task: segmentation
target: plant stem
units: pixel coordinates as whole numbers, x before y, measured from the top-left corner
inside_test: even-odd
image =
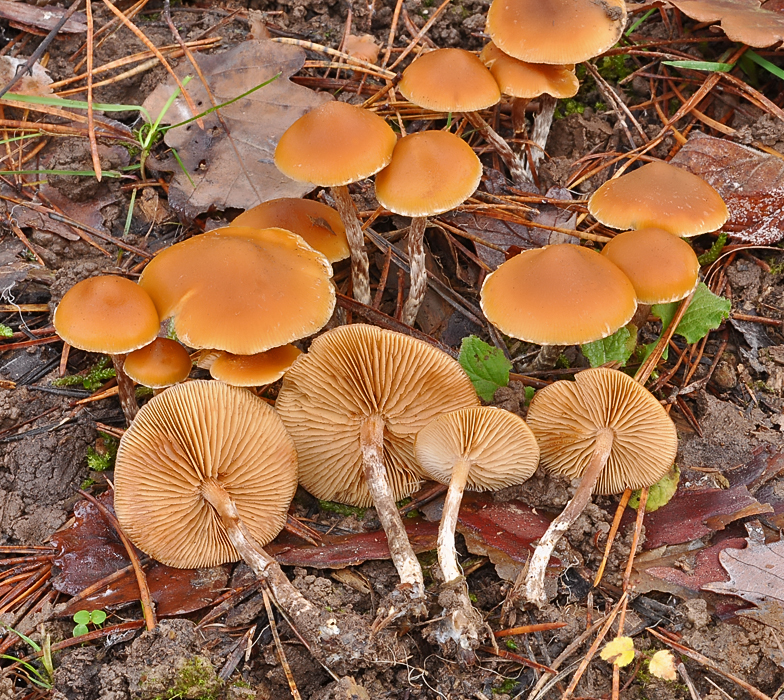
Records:
[[[123,367],[127,354],[114,354],[110,356],[115,369],[119,400],[128,425],[132,423],[139,409],[135,396],[135,387],[133,382],[124,371]]]
[[[594,487],[611,453],[615,432],[609,428],[603,428],[595,435],[595,444],[590,461],[583,474],[576,492],[559,516],[554,519],[539,542],[533,555],[529,562],[528,572],[525,582],[525,598],[540,607],[547,602],[544,586],[545,572],[553,550],[563,535],[580,515],[590,501]]]
[[[345,227],[351,254],[351,268],[353,292],[354,299],[367,306],[371,305],[369,275],[369,261],[364,246],[364,236],[355,206],[346,185],[331,187],[331,193],[335,200],[337,210]]]
[[[408,251],[410,266],[410,286],[409,295],[403,307],[401,319],[403,323],[413,327],[419,309],[424,298],[427,288],[426,258],[424,248],[424,237],[427,221],[427,217],[414,217],[411,222],[408,235]]]

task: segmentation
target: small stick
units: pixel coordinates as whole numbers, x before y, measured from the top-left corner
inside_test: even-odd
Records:
[[[58,376],[61,378],[65,376],[67,371],[67,364],[69,357],[71,347],[68,343],[64,342],[61,354],[61,357],[58,369]]]
[[[600,583],[606,566],[613,542],[619,527],[621,519],[632,493],[631,488],[626,488],[617,507],[611,528],[608,534],[604,555],[597,572],[593,585],[594,588],[598,587]]]
[[[96,178],[99,183],[102,179],[102,172],[95,130],[93,99],[93,62],[94,56],[93,52],[94,30],[94,26],[92,8],[92,0],[86,0],[87,34],[86,42],[87,46],[86,62],[87,80],[87,118],[88,138],[90,146],[91,157]]]
[[[262,584],[261,591],[268,618],[270,628],[282,667],[288,683],[290,691],[294,700],[302,700],[278,634],[270,599],[266,585]]]
[[[507,659],[531,668],[553,674],[557,674],[555,670],[547,666],[538,663],[518,654],[502,649],[494,649],[493,647],[485,646],[480,646],[477,650],[502,658]]]
[[[544,623],[532,624],[514,628],[510,628],[505,630],[500,630],[493,633],[496,638],[521,635],[539,632],[549,631],[561,628],[567,626],[567,623],[561,622],[553,622],[551,623]]]
[[[641,491],[639,504],[637,510],[637,517],[635,523],[635,528],[626,569],[623,578],[623,590],[627,591],[629,587],[629,582],[634,562],[637,547],[645,514],[645,511],[649,493],[649,487],[645,486]]]
[[[408,55],[418,44],[430,29],[451,0],[443,0],[442,4],[434,11],[432,15],[415,36],[414,36],[409,44],[388,69],[394,70]]]

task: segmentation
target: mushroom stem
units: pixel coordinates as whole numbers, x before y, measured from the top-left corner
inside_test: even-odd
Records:
[[[539,99],[540,110],[535,116],[532,130],[531,139],[534,144],[531,155],[531,169],[536,170],[539,163],[544,156],[547,140],[552,123],[557,102],[556,98],[544,93]]]
[[[437,543],[438,558],[444,580],[448,584],[463,577],[458,564],[455,542],[455,531],[458,517],[459,509],[471,464],[469,460],[461,457],[453,467],[450,481],[443,508]]]
[[[119,400],[128,425],[130,425],[138,413],[139,408],[135,396],[135,388],[134,383],[126,373],[123,368],[127,354],[114,354],[110,356],[115,369]]]
[[[540,540],[532,557],[529,562],[528,573],[525,582],[525,596],[528,601],[540,607],[547,602],[544,586],[545,572],[554,548],[563,535],[580,515],[590,501],[594,487],[611,453],[615,432],[609,428],[602,428],[596,434],[594,447],[590,462],[584,472],[576,492],[559,516],[554,519]]]
[[[242,558],[251,568],[257,576],[268,583],[278,604],[288,613],[295,622],[305,614],[312,620],[318,618],[319,611],[297,591],[287,578],[276,561],[266,554],[249,532],[240,517],[233,500],[220,483],[214,479],[208,479],[201,484],[201,494],[216,511],[226,529],[230,541]]]
[[[651,304],[643,304],[638,302],[637,309],[634,315],[627,325],[633,325],[637,329],[641,329],[647,321],[651,308]]]
[[[519,184],[523,184],[531,186],[533,183],[524,163],[522,159],[516,154],[505,140],[488,124],[482,118],[477,112],[465,112],[464,116],[482,135],[489,144],[494,148],[509,170],[510,176],[515,183]]]
[[[559,345],[543,345],[539,352],[530,364],[526,368],[527,371],[540,371],[552,369],[556,364],[565,346]]]
[[[411,598],[415,600],[424,598],[424,579],[421,567],[406,534],[405,528],[395,503],[393,494],[387,479],[383,456],[383,441],[384,423],[380,416],[372,415],[363,422],[360,434],[360,444],[362,452],[365,479],[380,521],[387,536],[391,557],[400,577],[401,586],[409,586],[411,590]],[[424,605],[420,606],[424,613]]]
[[[351,255],[351,268],[353,292],[354,298],[363,304],[370,305],[369,261],[364,246],[364,235],[362,231],[356,208],[346,185],[331,187],[331,193],[335,201],[337,210],[345,227],[347,239],[349,244]]]
[[[408,251],[410,266],[410,286],[409,295],[403,307],[401,319],[406,325],[413,326],[419,309],[424,298],[427,288],[427,281],[426,258],[424,248],[424,235],[428,217],[414,217],[410,223],[408,238]]]

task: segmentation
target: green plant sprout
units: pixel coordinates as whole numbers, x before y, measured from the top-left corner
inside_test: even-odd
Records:
[[[10,338],[13,334],[13,330],[9,327],[1,323],[0,324],[0,338]]]
[[[53,380],[52,385],[59,387],[64,387],[81,385],[87,390],[92,392],[96,390],[105,382],[115,376],[115,370],[110,364],[110,358],[103,357],[86,372],[68,376]]]
[[[73,630],[73,637],[78,637],[89,633],[89,629],[88,625],[92,624],[95,628],[101,628],[107,617],[106,613],[101,610],[95,610],[91,611],[85,610],[80,610],[73,615],[73,620],[76,624]]]
[[[21,639],[32,648],[34,652],[41,654],[41,664],[43,668],[43,672],[30,662],[22,660],[12,655],[0,654],[0,659],[8,660],[19,664],[21,672],[29,682],[43,689],[50,690],[54,687],[54,669],[50,635],[47,633],[43,635],[43,644],[39,645],[34,640],[9,626],[0,624],[9,632],[14,634]]]
[[[716,261],[719,257],[728,239],[728,236],[726,232],[722,231],[712,245],[710,249],[698,257],[698,261],[701,266],[709,265]]]

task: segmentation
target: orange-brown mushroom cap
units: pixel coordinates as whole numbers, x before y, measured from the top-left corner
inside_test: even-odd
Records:
[[[494,0],[488,11],[486,30],[498,48],[513,57],[530,63],[565,64],[582,62],[602,53],[614,45],[620,37],[625,26],[626,8],[624,0],[503,0]]]
[[[674,461],[677,450],[677,434],[674,424],[656,398],[644,387],[622,372],[605,368],[594,368],[577,373],[574,381],[558,381],[537,392],[530,406],[527,419],[541,449],[541,465],[549,471],[572,479],[580,478],[591,458],[596,434],[603,429],[612,429],[614,437],[610,455],[597,483],[595,492],[601,494],[616,494],[628,488],[637,489],[654,484],[666,474]]]
[[[155,339],[158,333],[160,322],[155,305],[146,290],[127,279],[116,276],[99,276],[80,281],[68,290],[60,302],[54,314],[54,324],[58,334],[69,345],[90,352],[113,354],[125,354],[149,344]]]
[[[124,362],[123,369],[128,376],[135,382],[154,389],[164,388],[185,380],[188,376],[192,367],[192,363],[188,351],[179,343],[173,340],[165,338],[156,338],[151,344],[129,353]]]
[[[239,355],[223,352],[210,364],[209,371],[213,378],[234,386],[252,387],[270,384],[280,379],[302,353],[299,349],[290,344],[252,355]]]
[[[331,263],[349,258],[350,251],[344,226],[337,211],[329,206],[313,200],[294,198],[281,198],[267,201],[248,210],[234,219],[232,227],[271,228],[279,228],[298,234],[314,249],[324,254]]]
[[[297,486],[297,464],[294,446],[274,410],[263,401],[246,390],[211,381],[194,381],[175,386],[150,400],[140,411],[120,442],[115,467],[115,510],[123,529],[140,549],[164,564],[180,568],[203,568],[238,560],[239,556],[229,539],[219,516],[202,495],[202,486],[209,480],[217,480],[235,502],[238,513],[253,538],[262,546],[272,540],[285,524],[287,511]]]
[[[508,260],[486,278],[481,291],[481,305],[487,319],[507,335],[541,345],[566,345],[587,343],[609,336],[631,319],[636,309],[635,291],[630,281],[618,268],[597,252],[571,244],[561,244],[528,250]]]
[[[422,55],[403,72],[398,88],[403,96],[412,103],[430,110],[441,112],[469,112],[485,109],[497,103],[501,97],[499,88],[492,75],[479,58],[466,50],[454,48],[444,48],[435,50]]]
[[[397,214],[414,217],[430,216],[449,211],[460,204],[472,194],[478,186],[482,175],[482,164],[471,147],[454,134],[441,131],[426,131],[405,136],[397,142],[390,164],[376,175],[376,195],[382,206]]]
[[[605,182],[591,197],[588,204],[589,211],[596,219],[607,226],[618,229],[637,229],[649,227],[656,227],[682,237],[689,237],[717,230],[724,224],[728,216],[726,204],[715,189],[699,177],[683,169],[664,162],[652,162],[619,177]]]
[[[466,487],[471,490],[495,490],[522,483],[534,473],[539,461],[539,449],[533,434],[523,420],[511,412],[494,407],[484,406],[457,410],[438,416],[420,431],[416,438],[415,449],[417,460],[427,476],[443,484],[449,484],[454,466],[459,460],[467,460],[471,465],[467,478]]]
[[[572,69],[566,66],[524,62],[510,56],[499,49],[493,42],[489,42],[482,50],[480,58],[489,69],[499,86],[502,93],[510,97],[532,99],[544,94],[557,98],[567,98],[576,95],[579,89],[579,82]]]
[[[477,405],[479,401],[470,380],[457,362],[433,346],[405,335],[362,324],[354,324],[333,329],[315,339],[307,354],[301,355],[284,377],[275,407],[298,448],[301,484],[315,497],[360,506],[369,506],[373,502],[364,480],[359,432],[368,419],[379,416],[384,424],[383,450],[388,482],[396,501],[410,494],[420,485],[421,473],[414,455],[414,439],[419,430],[440,413]]]
[[[143,272],[139,284],[148,291],[162,319],[172,317],[178,338],[189,347],[218,349],[239,354],[255,354],[313,334],[329,320],[335,304],[335,291],[330,279],[332,273],[331,266],[324,256],[311,248],[296,234],[280,229],[255,229],[244,227],[229,227],[208,232],[174,245],[157,255]]]
[[[690,245],[681,238],[659,228],[643,228],[618,234],[602,249],[602,254],[623,271],[634,287],[639,303],[649,305],[677,301],[688,296],[698,283],[700,265],[697,257]]]
[[[337,101],[331,101],[309,112],[296,121],[281,137],[275,151],[275,165],[286,175],[297,181],[309,182],[319,186],[332,187],[350,184],[375,174],[389,163],[397,136],[384,119],[365,109]]]

